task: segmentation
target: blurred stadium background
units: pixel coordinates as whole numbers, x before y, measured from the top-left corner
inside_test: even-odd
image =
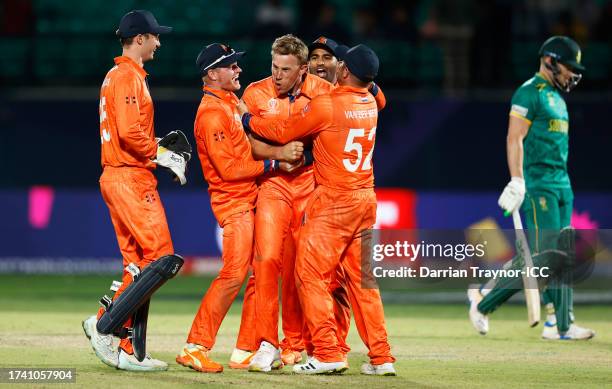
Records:
[[[101,81],[121,49],[113,33],[122,14],[132,9],[151,9],[161,24],[174,26],[174,33],[164,37],[155,61],[146,64],[156,111],[156,133],[161,134],[181,128],[190,136],[201,91],[194,61],[203,45],[217,41],[248,51],[241,76],[242,85],[269,76],[270,63],[269,50],[273,38],[291,31],[308,43],[322,34],[347,44],[368,43],[379,55],[382,62],[379,81],[389,101],[380,117],[374,163],[379,196],[379,227],[384,228],[464,228],[475,225],[488,228],[511,228],[511,221],[502,217],[495,200],[508,179],[505,152],[508,105],[513,90],[538,69],[537,49],[546,37],[555,34],[571,35],[581,44],[587,70],[579,87],[567,99],[570,115],[570,172],[576,197],[574,224],[579,228],[608,228],[612,227],[612,175],[609,169],[610,132],[609,111],[612,98],[612,0],[412,0],[258,1],[130,0],[111,2],[100,0],[3,0],[0,4],[0,123],[2,144],[0,186],[0,238],[0,273],[103,273],[120,271],[119,253],[108,212],[98,192],[99,162],[98,98]],[[188,186],[180,188],[160,173],[160,191],[177,251],[190,259],[185,272],[212,272],[218,267],[218,233],[199,164],[195,158],[190,166]],[[608,254],[598,265],[604,273],[612,273]]]

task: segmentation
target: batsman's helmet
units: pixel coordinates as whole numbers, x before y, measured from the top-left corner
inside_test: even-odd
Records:
[[[575,41],[568,37],[564,36],[553,36],[544,42],[539,51],[540,57],[545,56],[549,56],[555,59],[556,61],[568,66],[577,71],[583,72],[585,68],[581,63],[581,51],[579,46]]]

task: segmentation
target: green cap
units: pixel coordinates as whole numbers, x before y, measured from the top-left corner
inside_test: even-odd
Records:
[[[579,46],[575,41],[568,37],[564,36],[553,36],[545,41],[539,51],[539,56],[549,56],[556,59],[557,61],[569,66],[575,70],[584,71],[585,67],[581,63],[581,51]]]

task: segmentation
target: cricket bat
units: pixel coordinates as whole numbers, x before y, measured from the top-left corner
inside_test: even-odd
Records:
[[[528,243],[524,232],[520,215],[518,210],[514,210],[512,214],[515,230],[517,242],[517,249],[521,250],[524,258],[523,281],[524,291],[527,308],[529,326],[533,327],[537,326],[540,320],[541,313],[540,298],[537,279],[535,277],[531,277],[528,270],[534,267],[533,261]]]

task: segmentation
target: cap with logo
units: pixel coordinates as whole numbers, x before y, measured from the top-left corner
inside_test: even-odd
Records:
[[[360,44],[349,49],[344,56],[343,60],[350,72],[360,80],[364,82],[370,82],[374,80],[378,73],[379,67],[379,59],[373,50],[367,46],[362,44]]]
[[[172,31],[172,27],[164,26],[160,26],[152,13],[146,10],[132,10],[124,15],[120,20],[119,27],[116,31],[116,35],[122,38],[129,38],[141,34],[149,33],[154,34],[164,34]]]
[[[196,59],[196,63],[201,75],[205,74],[207,70],[230,65],[238,61],[245,53],[244,51],[238,52],[231,48],[230,46],[218,43],[212,43],[201,50]]]
[[[579,46],[575,41],[568,37],[564,36],[553,36],[544,42],[539,51],[539,56],[549,56],[561,63],[569,66],[573,69],[581,71],[585,71],[585,67],[581,63],[581,51]]]
[[[310,55],[312,51],[318,48],[321,48],[329,52],[333,55],[337,57],[336,49],[339,46],[337,42],[329,38],[322,36],[311,43],[308,48]]]

